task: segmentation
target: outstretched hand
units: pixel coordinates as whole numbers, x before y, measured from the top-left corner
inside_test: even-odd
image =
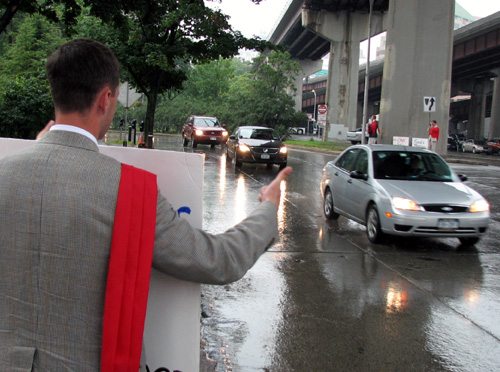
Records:
[[[45,135],[55,123],[54,120],[50,120],[42,130],[37,134],[36,139],[37,140],[38,140],[42,139]]]
[[[261,188],[259,198],[260,202],[269,201],[275,204],[277,208],[279,207],[281,192],[280,185],[282,181],[286,180],[293,170],[294,169],[290,167],[286,167],[280,171],[273,181],[267,185]]]

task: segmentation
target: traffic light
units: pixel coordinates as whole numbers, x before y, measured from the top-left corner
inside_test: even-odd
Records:
[[[136,130],[136,127],[137,121],[135,118],[133,121],[132,119],[131,126],[134,130]]]
[[[140,132],[143,132],[144,130],[144,121],[141,121],[140,126],[139,125]]]

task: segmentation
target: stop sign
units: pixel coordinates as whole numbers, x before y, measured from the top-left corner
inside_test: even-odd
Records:
[[[318,105],[318,113],[323,115],[327,113],[327,105]]]

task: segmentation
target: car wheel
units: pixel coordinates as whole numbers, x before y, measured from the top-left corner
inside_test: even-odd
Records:
[[[350,140],[351,144],[355,145],[359,142],[355,141],[351,141]]]
[[[215,144],[211,144],[210,147],[212,149],[216,148],[215,147]]]
[[[479,242],[480,238],[478,237],[460,237],[459,240],[462,246],[468,247],[473,246],[477,243]]]
[[[378,212],[375,205],[371,204],[368,209],[366,216],[366,228],[367,236],[370,242],[375,243],[379,243],[383,240],[384,234],[380,227],[380,220]]]
[[[338,219],[339,215],[339,214],[334,211],[334,207],[333,196],[330,189],[328,187],[325,191],[324,198],[323,209],[325,216],[327,219],[331,219],[333,220]]]
[[[267,163],[266,166],[267,169],[271,169],[273,167],[273,163]]]
[[[188,139],[184,137],[183,140],[183,147],[187,147],[189,142],[189,141]]]

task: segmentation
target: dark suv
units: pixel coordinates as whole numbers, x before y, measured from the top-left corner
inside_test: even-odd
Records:
[[[189,142],[192,141],[192,147],[196,148],[198,144],[209,144],[213,148],[217,145],[222,145],[226,143],[228,138],[228,133],[219,123],[216,117],[202,116],[189,116],[182,129],[183,143],[184,147],[188,146]]]
[[[253,126],[243,126],[238,128],[234,134],[230,136],[227,145],[227,156],[234,159],[236,167],[241,167],[243,162],[252,163],[266,163],[270,168],[273,164],[277,164],[281,170],[287,165],[287,148],[279,137],[275,135],[272,128]]]

